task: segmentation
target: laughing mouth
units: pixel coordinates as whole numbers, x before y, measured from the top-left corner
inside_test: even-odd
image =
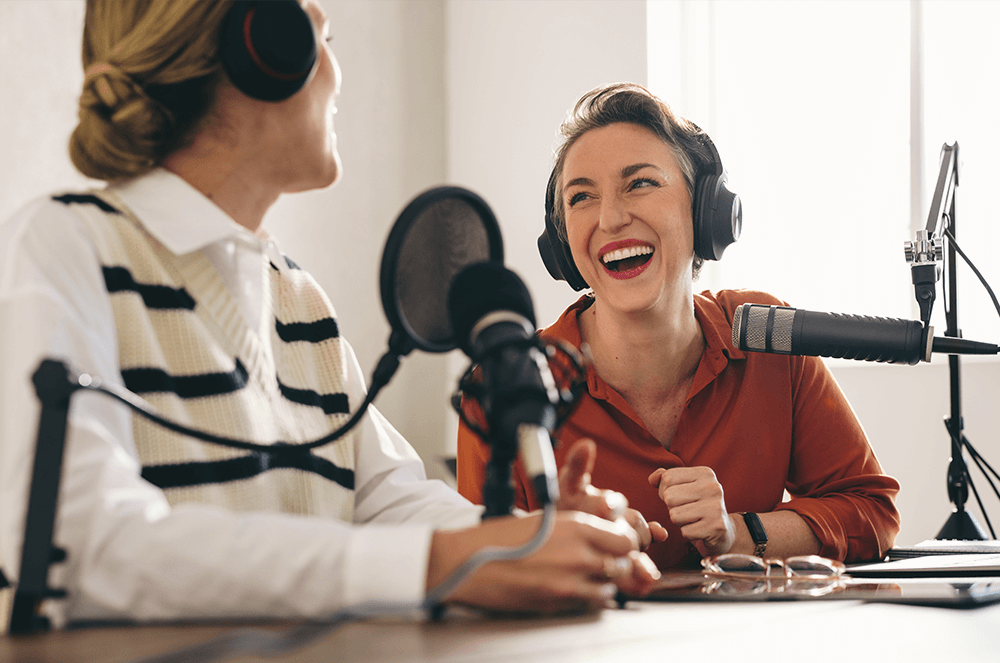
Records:
[[[626,272],[644,265],[650,260],[654,251],[653,247],[647,245],[645,246],[633,246],[614,250],[602,256],[601,261],[605,268],[613,272]]]

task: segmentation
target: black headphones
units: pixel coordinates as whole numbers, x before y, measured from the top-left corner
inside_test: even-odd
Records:
[[[711,161],[701,166],[696,174],[692,207],[695,255],[705,260],[719,260],[725,249],[739,238],[742,226],[742,209],[739,196],[726,188],[727,176],[715,146],[706,134],[700,133],[697,138],[707,149],[711,156]],[[589,287],[574,263],[568,243],[560,237],[554,222],[556,187],[556,173],[554,168],[546,187],[545,206],[545,228],[537,242],[540,255],[550,275],[557,280],[564,280],[578,292]]]
[[[221,31],[219,52],[223,67],[233,84],[242,92],[253,98],[268,101],[280,101],[291,97],[308,82],[316,68],[317,48],[313,23],[297,0],[237,0],[224,18]]]

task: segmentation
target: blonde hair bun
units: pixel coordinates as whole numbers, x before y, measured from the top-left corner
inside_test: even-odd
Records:
[[[162,156],[164,146],[171,136],[173,120],[170,113],[161,104],[149,97],[140,85],[126,73],[114,65],[102,62],[92,66],[87,70],[79,105],[79,123],[70,140],[70,156],[75,166],[85,175],[94,179],[111,180],[139,175],[154,167]]]
[[[159,165],[165,157],[191,139],[209,113],[218,87],[224,76],[218,60],[219,34],[224,16],[235,5],[233,0],[87,0],[84,20],[82,60],[86,73],[79,101],[78,124],[70,139],[69,154],[76,168],[87,177],[103,180],[116,180],[138,176]]]

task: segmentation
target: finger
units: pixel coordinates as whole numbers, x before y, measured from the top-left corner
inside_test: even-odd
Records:
[[[668,534],[667,530],[658,522],[653,521],[648,523],[649,530],[653,541],[658,542],[666,541]]]
[[[649,525],[641,513],[633,509],[628,509],[624,516],[625,520],[631,525],[636,532],[639,540],[639,550],[642,551],[646,550],[652,541],[653,537]]]
[[[626,594],[640,596],[649,592],[660,577],[660,573],[649,557],[642,553],[634,552],[628,557],[629,563],[628,572],[620,576],[616,581],[617,586]]]
[[[658,492],[661,500],[668,508],[671,514],[671,520],[677,524],[675,511],[685,509],[690,510],[700,503],[706,501],[706,496],[692,489],[691,484],[687,484],[680,486],[661,486]]]
[[[666,471],[665,468],[658,468],[648,476],[647,480],[653,487],[658,487],[660,483],[660,479],[664,472]]]
[[[596,461],[596,445],[591,439],[580,439],[569,450],[559,473],[559,481],[561,494],[568,494],[585,492],[590,483],[590,477]]]
[[[646,555],[642,553],[633,553],[631,556],[632,566],[630,578],[634,584],[639,586],[644,590],[660,579],[661,575],[653,561]]]
[[[566,504],[566,508],[581,511],[609,520],[615,520],[624,516],[627,510],[628,502],[626,498],[616,491],[606,490],[600,490],[588,484],[585,491],[578,493],[575,499],[561,502],[561,506]]]
[[[602,561],[602,566],[596,578],[604,581],[618,583],[624,581],[632,575],[632,560],[627,556],[615,557],[609,556],[605,556]]]
[[[707,468],[690,468],[698,471],[690,473],[664,475],[658,489],[658,493],[661,499],[668,507],[672,507],[704,501],[722,501],[723,491],[713,472]]]
[[[623,494],[610,490],[603,490],[602,495],[607,506],[608,512],[606,517],[611,520],[615,520],[624,517],[628,510],[628,500]]]
[[[660,468],[653,473],[654,475],[659,474],[658,484],[662,487],[665,484],[675,486],[692,483],[702,480],[716,479],[714,473],[710,468],[704,467],[674,467],[672,468]]]
[[[694,501],[676,505],[669,505],[668,513],[673,523],[680,528],[690,527],[698,523],[706,524],[711,523],[713,519],[713,515],[710,509],[710,504],[704,501]]]
[[[639,548],[639,541],[635,530],[623,519],[612,521],[582,513],[574,513],[573,518],[577,520],[583,538],[592,549],[602,554],[606,554],[616,557],[625,555]]]

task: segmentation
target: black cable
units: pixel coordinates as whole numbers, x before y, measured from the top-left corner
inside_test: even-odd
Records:
[[[970,456],[977,466],[989,484],[995,495],[1000,499],[1000,492],[983,465],[984,463],[995,475],[996,473],[972,446],[963,434],[962,439],[963,444],[969,449]],[[975,495],[981,511],[992,537],[996,540],[996,534],[989,517],[984,507],[977,491],[966,467],[966,475]]]
[[[950,229],[946,227],[945,232],[956,251],[965,261],[979,279],[989,294],[999,315],[1000,315],[1000,302],[987,282],[981,273],[963,251],[962,251]]]
[[[989,472],[1000,480],[1000,475],[978,452],[971,444],[963,433],[958,444],[958,450],[960,454],[963,447],[969,450],[970,456],[990,485],[995,495],[1000,499],[1000,491],[990,477]],[[961,248],[950,229],[946,224],[944,231],[952,246],[970,268],[980,281],[989,295],[999,316],[1000,314],[1000,302],[983,275],[967,255]],[[966,465],[965,474],[968,485],[972,490],[992,537],[996,540],[996,534],[970,473]],[[957,442],[953,439],[953,445]]]
[[[389,380],[399,364],[399,356],[389,351],[382,357],[373,375],[371,387],[361,405],[342,426],[317,440],[303,443],[293,443],[278,441],[271,444],[252,443],[223,436],[194,428],[186,427],[164,418],[156,412],[150,403],[137,395],[113,383],[103,383],[100,378],[84,374],[76,375],[76,385],[86,390],[98,391],[114,398],[148,419],[171,431],[217,445],[257,452],[274,453],[293,452],[312,449],[327,444],[340,438],[358,423],[380,390]]]
[[[966,483],[972,491],[977,503],[990,531],[992,537],[996,540],[996,537],[992,525],[984,507],[982,500],[976,487],[969,471],[968,466],[965,466],[965,475]]]
[[[994,476],[1000,479],[1000,475],[971,444],[963,434],[962,440],[964,445],[968,448],[971,454],[975,457],[979,459]],[[1000,492],[998,492],[996,497],[1000,498]]]

